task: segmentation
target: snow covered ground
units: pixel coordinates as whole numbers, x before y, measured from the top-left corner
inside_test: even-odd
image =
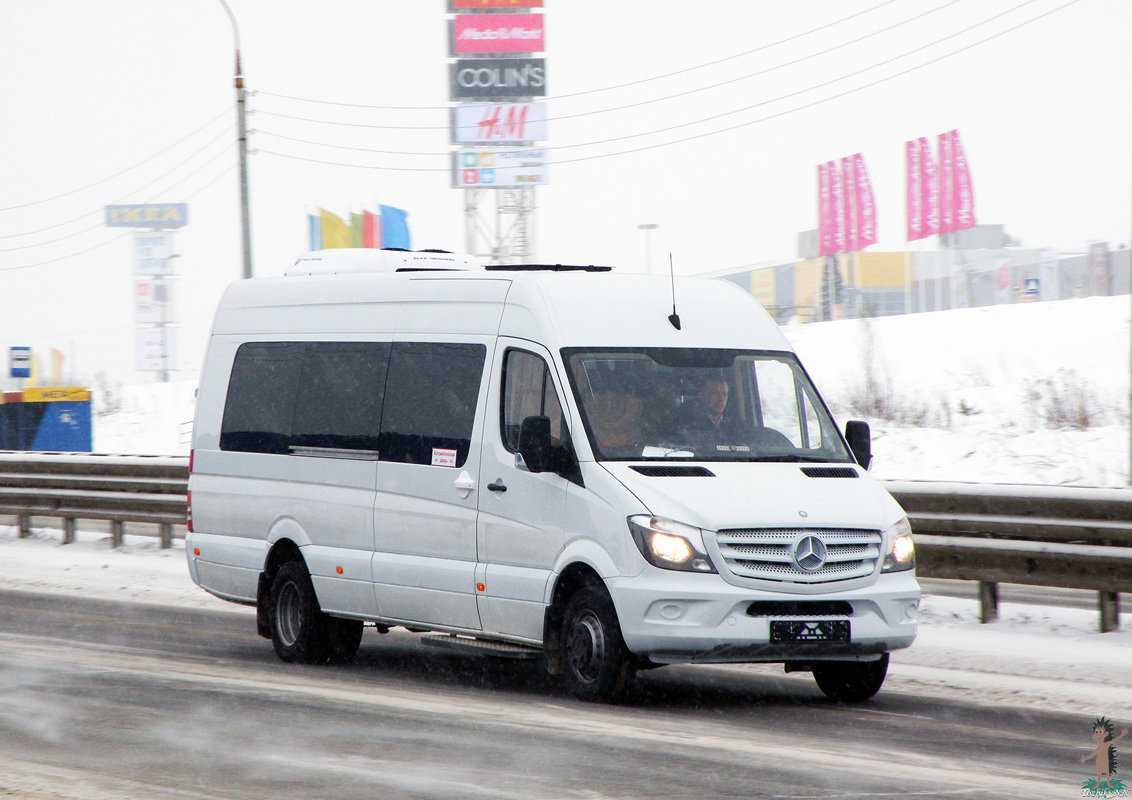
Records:
[[[874,435],[874,472],[878,478],[1120,486],[1128,485],[1130,298],[1126,296],[944,312],[873,320],[787,326],[786,332],[840,422],[858,416],[867,376],[890,413],[870,417]],[[959,698],[971,702],[1012,705],[1128,721],[1132,716],[1132,619],[1125,613],[1122,631],[1099,634],[1096,610],[1003,603],[998,623],[980,625],[975,601],[928,596],[922,605],[920,636],[913,647],[894,656],[886,691]],[[114,552],[103,533],[84,532],[75,544],[62,546],[59,531],[38,530],[31,539],[18,539],[14,528],[0,526],[0,588],[214,609],[250,616],[251,610],[215,599],[190,583],[181,540],[172,550],[160,551],[156,539],[127,535],[127,545]],[[119,409],[95,417],[95,449],[106,453],[187,454],[195,385],[192,380],[125,387],[115,399]],[[1069,427],[1088,418],[1088,428]]]

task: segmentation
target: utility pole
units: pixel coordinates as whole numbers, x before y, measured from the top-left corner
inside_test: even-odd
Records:
[[[250,237],[250,218],[248,194],[247,153],[247,140],[245,96],[241,65],[239,33],[235,17],[225,0],[219,0],[230,19],[232,25],[235,44],[235,84],[237,103],[237,117],[241,215],[242,250],[243,258],[243,278],[252,278],[252,267]]]
[[[646,274],[651,274],[651,232],[660,226],[655,223],[644,223],[637,226],[640,230],[646,231],[645,232]]]

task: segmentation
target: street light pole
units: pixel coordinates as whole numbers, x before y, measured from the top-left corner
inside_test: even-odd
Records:
[[[646,274],[651,274],[651,232],[660,226],[654,223],[646,223],[636,226],[645,232],[646,269]]]
[[[250,218],[248,194],[247,153],[247,141],[245,97],[241,65],[239,33],[235,17],[225,0],[219,0],[231,21],[235,44],[235,85],[237,101],[237,118],[241,213],[241,223],[243,262],[243,278],[252,278],[252,267],[250,237]]]

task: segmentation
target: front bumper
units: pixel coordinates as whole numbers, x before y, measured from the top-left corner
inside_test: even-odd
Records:
[[[607,579],[627,648],[635,655],[657,664],[690,663],[732,663],[874,659],[886,652],[910,646],[917,635],[916,611],[922,594],[912,571],[879,575],[874,583],[848,591],[838,591],[833,583],[828,592],[801,596],[780,592],[748,589],[727,584],[719,576],[649,569],[637,577]],[[843,619],[847,617],[814,615],[752,616],[746,612],[753,601],[844,601],[851,605],[849,642],[808,641],[770,642],[770,620]]]

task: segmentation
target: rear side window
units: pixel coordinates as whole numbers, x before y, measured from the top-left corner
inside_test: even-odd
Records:
[[[379,430],[389,351],[388,344],[349,342],[308,344],[304,359],[295,412],[291,445],[295,446],[378,451]]]
[[[230,379],[219,444],[222,450],[286,454],[289,448],[305,344],[301,343],[245,343],[237,350]]]
[[[222,425],[220,441],[221,450],[285,454],[294,446],[376,450],[389,350],[388,343],[315,343],[247,343],[239,347],[235,356]]]
[[[382,419],[379,449],[381,461],[461,467],[467,459],[487,348],[480,344],[418,343],[397,342],[392,345]]]

